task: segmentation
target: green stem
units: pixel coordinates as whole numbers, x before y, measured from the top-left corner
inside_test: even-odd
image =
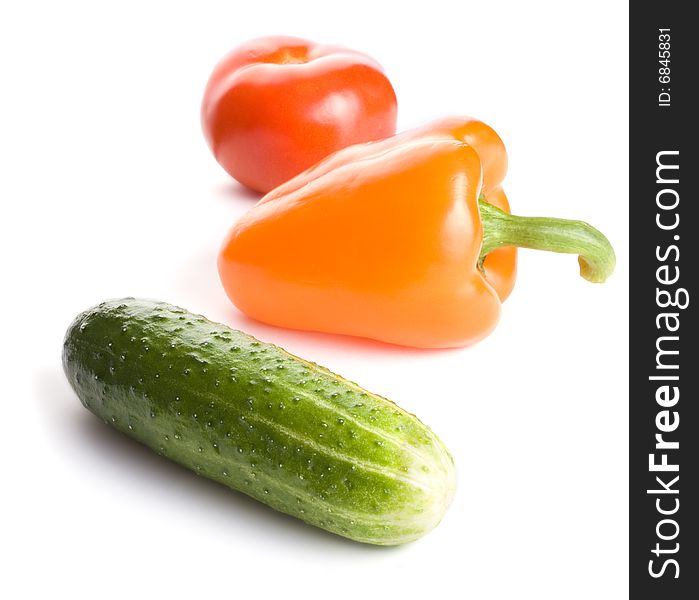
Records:
[[[499,209],[480,198],[479,203],[480,213],[483,226],[483,241],[479,261],[481,267],[489,252],[501,247],[512,246],[563,253],[578,254],[581,276],[591,282],[599,283],[605,281],[613,272],[615,265],[615,253],[608,239],[596,229],[585,222],[551,218],[514,216]]]

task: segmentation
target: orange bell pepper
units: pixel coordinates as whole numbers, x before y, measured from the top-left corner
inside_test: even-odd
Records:
[[[504,146],[495,132],[486,125],[473,119],[449,119],[384,140],[345,148],[268,193],[232,228],[219,255],[219,271],[226,293],[238,308],[252,318],[282,327],[354,335],[402,345],[428,348],[465,346],[488,335],[498,322],[501,304],[514,286],[517,246],[580,254],[581,275],[591,281],[604,281],[614,269],[614,253],[606,237],[584,222],[510,216],[508,201],[500,186],[508,165]]]

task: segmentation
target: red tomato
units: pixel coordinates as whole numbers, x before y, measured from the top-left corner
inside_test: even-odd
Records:
[[[352,144],[384,138],[395,134],[397,106],[394,90],[378,64],[368,56],[348,49],[315,44],[306,40],[288,37],[267,37],[250,41],[233,50],[218,63],[210,77],[204,95],[201,114],[205,137],[216,159],[232,177],[253,190],[265,193],[309,167],[331,153]]]

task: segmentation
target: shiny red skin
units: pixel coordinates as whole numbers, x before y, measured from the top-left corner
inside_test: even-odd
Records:
[[[396,127],[397,103],[393,88],[379,65],[371,58],[353,50],[316,44],[302,39],[286,37],[267,37],[250,41],[236,48],[221,60],[213,70],[205,90],[201,112],[202,127],[207,141],[216,159],[233,178],[257,192],[265,193],[311,166],[333,152],[350,145],[384,138],[394,134]]]

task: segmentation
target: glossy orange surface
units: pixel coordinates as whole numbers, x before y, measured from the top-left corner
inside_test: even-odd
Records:
[[[395,133],[397,107],[395,93],[379,64],[369,57],[353,50],[315,44],[306,40],[288,37],[269,37],[253,40],[235,49],[220,61],[209,78],[202,103],[201,115],[203,131],[214,156],[229,174],[251,189],[264,193],[316,163],[333,152],[352,144],[383,138]]]
[[[501,184],[507,172],[508,161],[505,146],[498,134],[485,123],[470,117],[446,117],[421,127],[406,131],[379,141],[349,147],[328,157],[298,176],[274,189],[261,199],[260,203],[276,200],[305,185],[310,180],[324,175],[346,164],[376,156],[405,143],[423,139],[451,139],[465,142],[474,148],[478,154],[481,163],[483,180],[481,192],[489,203],[510,213],[510,205]],[[501,301],[506,300],[514,286],[516,278],[517,248],[513,246],[497,249],[488,254],[483,266],[489,282],[497,291]]]
[[[493,264],[489,254],[486,276],[477,268],[482,236],[478,199],[482,191],[493,204],[509,209],[500,185],[506,170],[506,157],[501,140],[488,126],[472,119],[447,120],[381,141],[346,148],[270,192],[232,228],[219,255],[219,271],[226,292],[237,307],[252,318],[281,327],[354,335],[402,345],[430,348],[464,346],[483,338],[494,328],[499,317],[501,300],[511,290],[515,276],[515,253],[502,253]]]

